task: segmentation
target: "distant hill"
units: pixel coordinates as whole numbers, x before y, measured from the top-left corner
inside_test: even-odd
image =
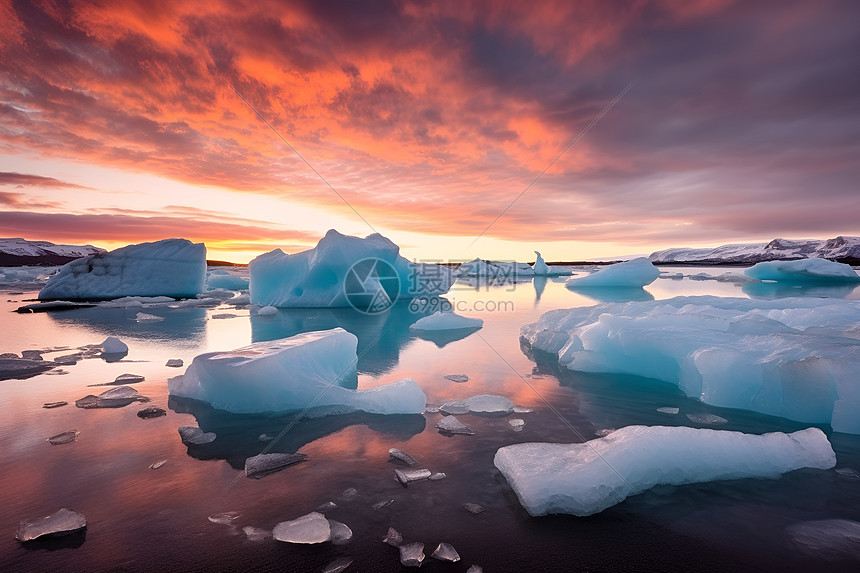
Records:
[[[105,250],[91,245],[58,245],[45,241],[29,241],[22,238],[0,238],[0,266],[44,266],[61,265],[76,259],[93,254],[106,252]]]
[[[701,264],[750,264],[773,260],[787,260],[817,257],[853,265],[860,265],[860,237],[839,236],[832,239],[820,240],[797,240],[775,239],[767,243],[731,244],[709,249],[675,248],[658,251],[648,257],[654,264],[680,264],[684,263]]]

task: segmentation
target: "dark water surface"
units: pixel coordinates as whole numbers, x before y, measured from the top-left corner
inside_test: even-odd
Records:
[[[685,397],[672,385],[642,378],[558,372],[550,360],[537,366],[519,349],[518,329],[550,309],[595,304],[594,298],[566,290],[561,278],[474,290],[458,284],[448,296],[463,314],[484,318],[484,328],[463,338],[417,339],[407,328],[417,317],[403,306],[384,316],[369,317],[347,310],[289,310],[270,318],[250,316],[248,309],[84,309],[25,315],[10,312],[35,293],[1,296],[0,353],[96,344],[113,334],[129,344],[130,352],[121,363],[90,359],[62,368],[69,373],[0,382],[0,571],[228,571],[247,570],[320,571],[339,556],[355,559],[349,571],[401,571],[397,550],[380,542],[391,525],[407,540],[425,542],[426,571],[465,571],[472,563],[491,571],[622,571],[858,570],[858,562],[829,551],[801,548],[786,528],[803,521],[833,519],[860,521],[860,480],[834,470],[798,470],[775,480],[741,480],[656,488],[591,517],[556,516],[531,518],[491,462],[499,446],[531,441],[576,442],[595,438],[599,431],[634,424],[661,425],[691,424],[684,413],[714,412],[730,421],[720,428],[755,433],[798,430],[808,425],[747,412],[710,407]],[[312,419],[228,414],[188,400],[168,399],[166,379],[185,371],[164,366],[168,358],[182,358],[187,364],[198,354],[340,325],[359,336],[359,388],[366,388],[408,377],[416,378],[432,404],[484,393],[503,395],[534,412],[503,417],[458,416],[476,435],[446,437],[434,428],[441,414],[385,416],[356,413]],[[338,505],[325,515],[350,526],[354,535],[350,544],[305,546],[246,539],[242,526],[270,529],[278,522],[299,517],[330,501]],[[155,419],[139,419],[140,403],[117,409],[85,410],[74,407],[74,400],[107,388],[87,388],[127,372],[144,375],[147,380],[134,386],[169,414]],[[84,513],[89,524],[85,534],[23,545],[13,539],[19,520],[50,514],[63,506]],[[723,282],[660,279],[633,298],[702,294],[778,297],[786,295],[773,289],[761,292]],[[309,460],[258,480],[243,476],[244,460],[270,445],[257,440],[260,434],[276,435],[289,428],[269,451],[305,453]],[[388,448],[405,450],[432,472],[446,472],[445,480],[413,482],[406,489],[395,481]],[[860,437],[833,433],[823,426],[837,453],[837,469],[860,469]],[[214,443],[188,447],[181,442],[176,427],[195,424],[218,435]],[[437,561],[428,556],[440,541],[452,543],[463,559],[456,564]],[[47,437],[75,428],[81,433],[75,443],[50,446]],[[231,510],[241,514],[230,526],[210,522],[206,517]],[[133,318],[140,311],[165,317],[164,322],[138,323]],[[487,511],[474,516],[461,506],[466,502],[480,503]],[[515,432],[507,421],[515,416],[526,421],[523,431]],[[469,382],[455,384],[442,376],[467,373]],[[678,417],[656,412],[661,406],[680,407]],[[63,400],[70,405],[43,410],[42,403]],[[851,290],[822,295],[858,298]],[[371,505],[392,498],[393,503],[376,511]],[[168,462],[156,471],[148,466],[161,458]],[[348,487],[358,491],[352,500],[342,497]],[[60,350],[45,354],[46,360],[72,351]],[[697,267],[692,273],[726,271]],[[228,312],[235,318],[211,318]]]

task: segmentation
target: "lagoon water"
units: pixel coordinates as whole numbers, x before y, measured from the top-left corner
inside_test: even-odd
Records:
[[[406,542],[422,541],[428,554],[423,567],[427,571],[464,571],[474,563],[489,571],[599,571],[856,570],[860,564],[860,540],[796,534],[805,522],[824,520],[860,521],[860,436],[827,432],[838,458],[834,470],[798,470],[775,480],[741,480],[656,488],[587,519],[570,516],[529,517],[491,460],[499,447],[524,441],[581,442],[626,425],[694,425],[685,414],[715,413],[729,421],[719,428],[755,433],[799,430],[808,425],[742,411],[711,407],[685,397],[672,385],[639,377],[577,374],[530,361],[519,348],[519,328],[549,310],[602,303],[564,287],[565,278],[538,278],[513,285],[486,287],[456,284],[446,297],[461,314],[484,319],[483,328],[464,337],[410,333],[409,324],[437,308],[412,309],[401,303],[387,313],[370,316],[348,309],[293,309],[270,317],[252,316],[248,308],[124,309],[84,308],[31,315],[11,312],[37,293],[6,284],[0,305],[0,353],[43,349],[48,360],[115,335],[128,344],[130,353],[120,362],[87,359],[61,369],[68,372],[0,381],[0,571],[220,571],[253,570],[320,571],[337,558],[355,559],[348,571],[401,571],[398,550],[381,542],[390,526],[398,530]],[[506,417],[458,416],[476,435],[443,436],[435,429],[441,414],[386,416],[356,413],[307,419],[227,414],[198,403],[168,398],[166,379],[185,370],[164,366],[169,358],[182,358],[187,366],[196,355],[339,325],[359,337],[359,388],[369,388],[410,376],[419,382],[431,405],[481,394],[498,394],[535,411]],[[746,297],[825,296],[860,299],[860,288],[805,289],[682,279],[658,279],[644,290],[589,294],[608,300],[637,300],[699,294]],[[276,523],[304,515],[331,501],[326,517],[349,525],[354,534],[349,544],[293,545],[267,539],[252,541],[241,530],[247,526],[271,530]],[[140,403],[116,409],[76,409],[74,400],[106,389],[87,386],[109,382],[125,372],[146,376],[135,388],[167,411],[166,417],[139,419]],[[13,539],[19,520],[50,514],[64,506],[87,516],[86,534],[22,545]],[[265,451],[307,454],[308,460],[258,480],[244,477],[244,460]],[[398,483],[388,449],[402,449],[432,472],[445,472],[444,480]],[[210,445],[186,446],[176,430],[181,426],[197,426],[218,436]],[[451,543],[463,560],[453,564],[428,558],[439,542]],[[46,438],[73,429],[80,431],[76,442],[52,446]],[[721,274],[725,269],[671,267],[669,272]],[[208,520],[212,514],[238,512],[236,520]],[[141,310],[165,320],[135,322]],[[472,515],[462,504],[479,503],[486,511]],[[68,401],[68,406],[44,410],[43,402]],[[460,384],[444,376],[464,373],[470,379]],[[525,421],[519,432],[507,421],[513,417]],[[656,411],[661,407],[680,408],[677,416]],[[148,466],[164,458],[168,461],[155,471]],[[259,441],[260,434],[278,437],[272,442]],[[394,501],[376,510],[374,503]]]

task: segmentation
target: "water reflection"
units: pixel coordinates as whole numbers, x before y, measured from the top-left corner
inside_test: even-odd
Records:
[[[546,276],[535,276],[534,281],[534,287],[536,295],[536,303],[539,302],[544,291],[548,280]]]
[[[171,309],[162,307],[145,309],[137,308],[96,308],[73,309],[47,313],[52,321],[62,326],[71,328],[82,327],[107,336],[125,337],[156,340],[189,340],[199,342],[204,341],[206,326],[206,309],[197,307],[178,309]],[[138,312],[144,311],[160,317],[164,320],[152,322],[139,322],[135,320]]]
[[[432,313],[436,309],[410,310],[408,301],[400,301],[385,312],[377,314],[365,314],[351,308],[283,308],[274,316],[251,316],[252,342],[266,341],[289,337],[301,333],[340,327],[355,335],[358,339],[358,372],[374,375],[385,374],[398,364],[401,350],[416,337],[409,330],[410,325],[419,319]]]
[[[649,292],[640,287],[631,288],[627,287],[579,287],[567,286],[567,289],[592,299],[598,302],[617,302],[640,301],[651,301],[655,300],[654,296]]]
[[[799,284],[772,282],[750,282],[742,285],[742,291],[751,298],[772,299],[795,297],[847,298],[854,298],[853,294],[857,291],[856,296],[860,296],[860,287],[854,284]]]
[[[417,337],[434,343],[438,348],[442,348],[451,343],[465,338],[481,329],[481,326],[474,327],[433,331],[423,330],[416,333]]]
[[[363,425],[375,431],[397,440],[404,441],[424,431],[426,423],[424,416],[417,414],[384,415],[359,412],[298,419],[298,413],[269,416],[250,414],[235,414],[213,408],[207,403],[171,395],[168,400],[168,407],[178,413],[190,413],[196,418],[198,426],[205,432],[214,432],[217,436],[214,442],[201,445],[188,445],[188,455],[200,460],[223,459],[236,469],[244,469],[246,458],[257,455],[266,449],[266,453],[294,453],[307,444],[340,431],[352,425]],[[264,434],[275,438],[289,426],[287,431],[280,438],[270,441],[260,441],[260,436]]]

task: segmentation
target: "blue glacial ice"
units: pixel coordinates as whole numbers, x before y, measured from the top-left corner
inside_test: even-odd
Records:
[[[341,412],[359,410],[379,414],[411,414],[424,412],[426,397],[416,382],[408,378],[366,390],[357,390],[357,338],[340,327],[330,330],[309,332],[282,339],[259,342],[232,351],[207,353],[196,356],[184,374],[168,380],[169,394],[207,402],[215,408],[237,413],[283,412],[311,407],[332,407]]]
[[[745,409],[808,423],[829,423],[835,431],[860,434],[860,381],[855,374],[860,370],[860,301],[833,299],[791,298],[770,301],[704,296],[645,302],[609,303],[590,307],[546,312],[538,322],[521,328],[521,341],[525,348],[557,356],[559,364],[574,371],[631,374],[674,383],[688,396],[716,406]]]
[[[287,254],[277,249],[256,257],[250,264],[250,302],[261,306],[290,307],[347,307],[355,304],[347,295],[365,295],[374,300],[378,299],[388,306],[399,298],[411,298],[415,296],[434,296],[446,293],[455,280],[452,270],[440,265],[412,263],[400,255],[398,246],[382,235],[373,234],[363,238],[343,235],[332,229],[319,241],[315,248],[294,254]]]
[[[206,290],[225,289],[234,291],[239,290],[247,290],[249,287],[249,280],[237,274],[224,269],[217,269],[208,272],[206,280]]]
[[[38,295],[39,300],[113,299],[128,296],[149,296],[192,297],[203,291],[206,272],[206,249],[203,243],[194,244],[184,239],[167,239],[155,242],[130,245],[107,253],[101,253],[74,260],[61,267],[58,273],[49,279]]]
[[[682,427],[628,426],[601,438],[578,444],[526,443],[502,447],[496,453],[494,464],[500,470],[528,513],[533,516],[561,513],[586,516],[601,512],[631,496],[641,493],[659,484],[675,485],[744,478],[778,478],[781,474],[801,468],[830,469],[836,464],[835,454],[824,433],[817,427],[786,434],[779,432],[757,435],[736,432]]]
[[[646,257],[639,257],[632,260],[614,264],[601,269],[589,275],[569,279],[565,285],[569,288],[612,287],[641,288],[651,283],[659,277],[660,272]]]
[[[744,271],[747,276],[755,279],[782,282],[819,284],[824,283],[860,283],[860,276],[849,265],[818,258],[803,259],[788,261],[771,261],[758,263]]]

